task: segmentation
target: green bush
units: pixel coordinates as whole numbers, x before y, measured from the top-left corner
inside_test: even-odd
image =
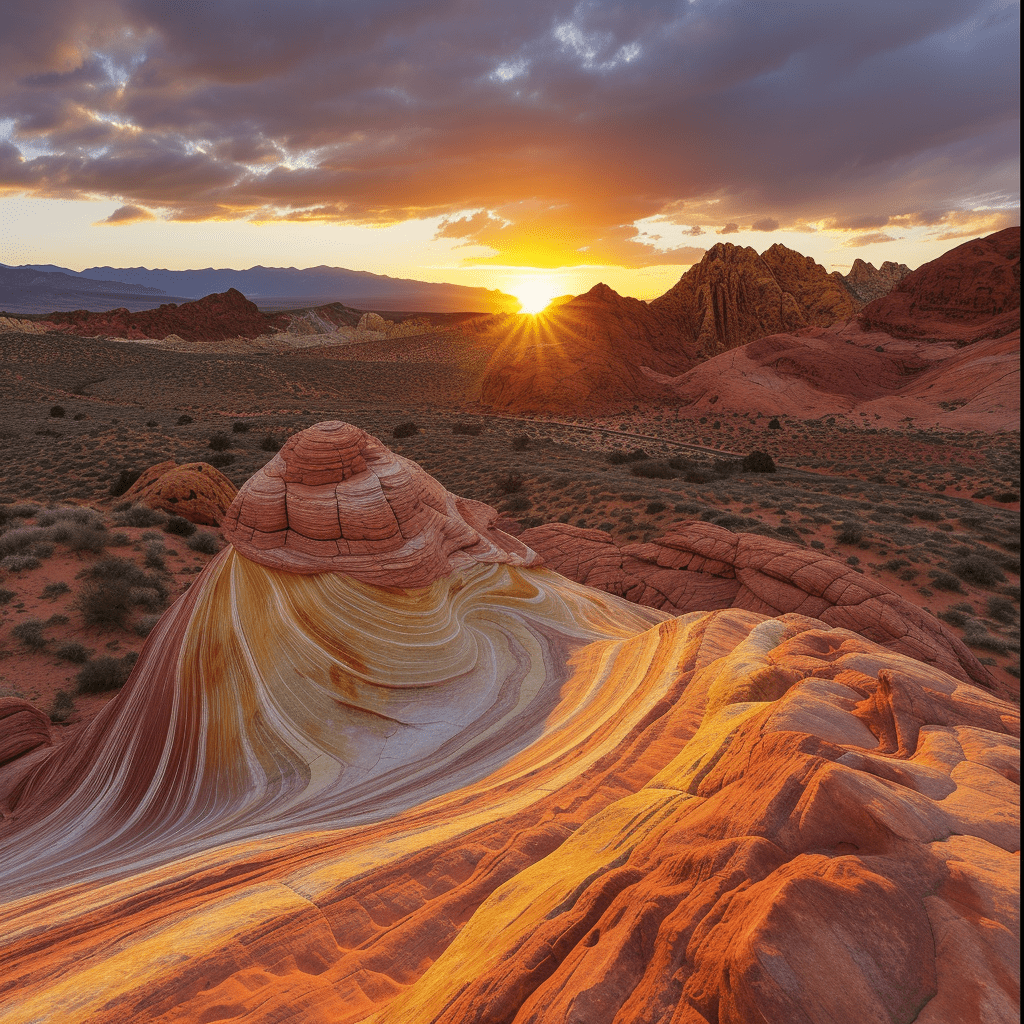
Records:
[[[213,555],[218,553],[221,547],[220,542],[214,533],[204,530],[199,530],[187,540],[187,546],[192,550],[202,554]]]
[[[126,683],[138,658],[136,652],[131,652],[120,658],[102,656],[84,665],[76,677],[77,693],[98,693],[118,689]]]
[[[29,650],[39,651],[47,647],[47,640],[43,634],[43,622],[36,619],[30,619],[20,623],[12,629],[12,635],[23,643]]]
[[[196,531],[196,526],[187,519],[181,516],[172,514],[164,525],[164,531],[169,534],[177,536],[188,537],[192,536]]]

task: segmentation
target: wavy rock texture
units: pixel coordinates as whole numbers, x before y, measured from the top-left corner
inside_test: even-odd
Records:
[[[674,614],[735,607],[770,615],[793,613],[811,616],[833,626],[846,628],[893,650],[939,668],[964,681],[991,687],[992,677],[967,647],[937,619],[872,579],[829,557],[776,539],[731,531],[708,523],[693,521],[679,523],[668,533],[650,542],[616,545],[604,531],[577,528],[566,524],[549,524],[524,531],[520,538],[543,557],[545,565],[580,583]]]
[[[179,466],[171,459],[148,468],[122,497],[122,501],[139,501],[149,507],[162,509],[201,525],[219,525],[238,491],[233,483],[216,468],[206,463],[190,463]]]
[[[381,586],[424,587],[457,568],[481,562],[505,562],[522,566],[536,561],[536,555],[519,541],[495,528],[497,512],[483,503],[452,495],[416,464],[391,452],[386,446],[354,425],[329,420],[289,438],[277,456],[242,487],[223,521],[224,536],[245,556],[265,566],[300,573],[339,572]]]
[[[773,617],[738,608],[678,616],[630,603],[539,567],[470,559],[422,588],[378,587],[338,572],[296,573],[258,563],[226,547],[154,629],[126,688],[70,743],[34,749],[0,768],[0,1022],[83,1021],[525,1022],[962,1021],[1012,1020],[1018,1008],[1019,711],[984,691],[846,630],[797,613]]]

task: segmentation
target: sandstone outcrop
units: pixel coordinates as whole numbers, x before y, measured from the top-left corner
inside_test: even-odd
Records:
[[[250,479],[239,492],[223,520],[223,535],[244,556],[267,567],[305,574],[336,572],[380,586],[423,587],[449,574],[454,568],[479,563],[533,564],[537,556],[516,539],[495,528],[497,512],[485,504],[451,494],[413,462],[391,452],[382,443],[352,424],[329,420],[292,437],[270,463]]]
[[[992,677],[967,647],[935,618],[874,580],[821,553],[768,537],[732,532],[722,527],[699,521],[677,523],[668,533],[650,542],[616,545],[606,533],[562,524],[547,524],[524,531],[519,538],[543,557],[545,565],[580,583],[677,615],[699,610],[738,608],[774,616],[791,613],[810,616],[835,627],[844,628],[893,650],[936,667],[965,681],[988,687]]]
[[[867,329],[887,332],[894,337],[969,344],[983,339],[1000,337],[1020,329],[1020,227],[1013,227],[962,244],[905,276],[889,294],[872,302],[861,311],[860,318]]]
[[[171,459],[148,468],[124,494],[122,501],[137,501],[153,509],[162,509],[200,525],[218,526],[237,494],[237,489],[227,477],[213,466],[201,462],[178,465]]]
[[[0,701],[0,767],[23,756],[40,747],[48,746],[51,742],[50,722],[45,713],[28,701],[12,696],[1,696]]]
[[[841,320],[849,319],[860,307],[861,303],[851,296],[849,290],[837,281],[815,260],[776,242],[760,256],[770,270],[782,291],[792,295],[810,326],[827,327]]]
[[[269,316],[260,312],[257,306],[234,288],[222,293],[212,294],[193,302],[163,304],[155,309],[134,312],[121,308],[99,313],[83,311],[53,313],[46,316],[50,329],[85,337],[107,336],[130,339],[164,339],[173,334],[189,342],[216,341],[237,338],[253,339],[261,335],[271,334],[287,325],[287,317]]]
[[[833,276],[839,280],[862,305],[887,295],[905,276],[912,272],[908,266],[891,261],[884,261],[878,269],[868,262],[856,257],[848,274],[841,275],[834,271]]]
[[[955,676],[806,613],[772,615],[735,607],[676,615],[581,585],[544,567],[499,560],[467,532],[467,554],[424,586],[380,586],[351,577],[326,555],[319,572],[288,572],[225,547],[155,627],[126,686],[83,733],[0,766],[0,793],[8,794],[0,834],[0,1022],[330,1021],[341,1024],[429,1021],[693,1022],[981,1021],[1014,1019],[1019,1010],[1019,710]],[[353,426],[328,424],[300,436],[287,458],[307,476],[284,481],[302,520],[330,521],[330,482],[342,466],[356,472],[333,487],[337,523],[376,522],[375,499],[355,512],[347,486],[389,464],[405,475],[412,509],[433,499],[413,470],[378,454]],[[782,565],[786,555],[756,572],[797,573],[796,600],[809,609],[816,566]],[[728,552],[711,536],[704,567]]]

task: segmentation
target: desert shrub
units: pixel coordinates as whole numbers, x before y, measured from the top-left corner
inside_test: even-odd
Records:
[[[645,462],[635,462],[631,464],[630,471],[633,476],[648,479],[674,479],[676,474],[667,462],[650,460]]]
[[[88,661],[91,653],[82,643],[68,641],[61,644],[55,649],[54,653],[60,658],[74,664],[83,664]]]
[[[497,480],[496,485],[499,494],[512,494],[520,492],[525,485],[525,479],[520,473],[512,471]]]
[[[59,528],[54,538],[64,543],[72,551],[88,551],[94,553],[99,553],[103,551],[108,539],[105,527],[100,523],[97,528],[77,525],[71,525],[64,528]]]
[[[267,433],[260,442],[259,446],[261,450],[276,453],[281,448],[281,443],[271,435]]]
[[[960,580],[955,576],[946,572],[938,572],[931,576],[933,586],[938,590],[953,593],[963,593],[963,589]]]
[[[609,464],[618,465],[646,460],[650,458],[647,452],[639,447],[629,452],[615,451],[610,453],[606,456],[606,460]]]
[[[101,515],[91,508],[82,506],[59,506],[54,508],[46,509],[39,512],[36,518],[37,526],[52,526],[65,523],[73,523],[85,525],[95,525],[101,521]]]
[[[1006,598],[1002,597],[990,596],[987,602],[987,610],[990,617],[996,621],[1008,625],[1012,625],[1017,617],[1017,611],[1013,603]]]
[[[44,623],[37,619],[30,619],[20,623],[12,629],[12,635],[29,649],[35,651],[43,650],[48,644],[43,632]]]
[[[413,421],[406,421],[395,426],[392,432],[394,438],[404,438],[413,436],[419,433],[419,428]]]
[[[937,617],[947,623],[956,627],[963,627],[971,618],[963,611],[957,608],[950,608],[938,613]]]
[[[217,452],[224,451],[232,446],[232,440],[225,432],[217,432],[208,439],[208,447],[212,450]]]
[[[723,479],[731,476],[739,469],[741,464],[730,460],[717,459],[712,463],[711,470],[712,476],[718,479]]]
[[[689,483],[702,484],[710,483],[714,479],[714,475],[710,470],[704,469],[691,469],[685,473],[684,480]]]
[[[1006,491],[993,494],[993,500],[997,502],[1005,504],[1018,502],[1020,498],[1019,492],[1013,491]]]
[[[54,418],[61,418],[65,417],[66,411],[64,407],[58,404],[51,407],[49,415]]]
[[[87,625],[109,626],[122,626],[133,606],[139,605],[153,611],[167,601],[167,588],[158,577],[146,572],[129,559],[109,555],[95,563],[85,574],[89,582],[79,598],[78,606]]]
[[[213,555],[219,552],[220,548],[220,542],[214,533],[204,530],[199,530],[187,540],[187,545],[189,549],[202,554]]]
[[[79,421],[83,420],[87,418],[86,414],[80,412],[76,414],[72,417],[74,421]]]
[[[237,460],[234,454],[223,452],[219,452],[209,457],[207,461],[209,465],[219,468],[224,468],[232,464]]]
[[[525,494],[518,493],[510,496],[500,505],[500,510],[504,512],[523,512],[528,510],[532,504],[530,500]]]
[[[1001,568],[992,560],[982,555],[976,554],[970,554],[956,559],[950,564],[950,568],[955,575],[965,582],[980,586],[989,587],[1004,580],[1005,576]]]
[[[138,657],[135,652],[131,652],[120,658],[105,656],[90,661],[80,670],[76,678],[76,685],[78,693],[98,693],[118,689],[123,686],[129,677]]]
[[[183,425],[187,425],[193,423],[193,418],[186,414],[182,414],[176,421],[179,426]]]
[[[768,429],[772,429],[776,430],[781,429],[781,424],[778,418],[773,417],[768,424]]]
[[[63,690],[58,690],[55,695],[48,713],[51,722],[56,724],[66,721],[74,711],[74,702],[70,694]]]
[[[241,434],[242,433],[247,433],[250,428],[249,424],[244,421],[239,420],[234,422],[231,428],[232,432]]]
[[[139,636],[144,638],[148,636],[160,619],[160,615],[156,614],[150,614],[141,617],[134,625],[134,632]]]
[[[753,451],[742,459],[742,468],[744,472],[767,473],[772,473],[776,472],[776,465],[771,455],[767,453],[759,451]]]
[[[0,559],[0,569],[11,572],[16,572],[25,571],[37,568],[41,565],[40,559],[34,555],[24,554],[12,554]]]
[[[654,515],[664,511],[667,507],[663,502],[657,501],[652,501],[647,504],[645,511],[646,515]]]
[[[481,424],[477,424],[460,422],[455,422],[452,427],[452,433],[471,436],[479,436],[482,432],[483,428]]]
[[[719,421],[715,421],[712,425],[712,429],[717,430],[721,430],[721,422]]]
[[[171,514],[164,526],[164,530],[169,534],[177,536],[188,537],[192,536],[196,531],[196,526],[186,518]]]
[[[158,543],[151,543],[147,545],[144,560],[145,567],[163,572],[167,569],[165,558],[165,550],[162,544]]]
[[[109,489],[111,496],[118,497],[124,494],[141,476],[141,472],[137,470],[133,470],[123,469],[111,483]]]
[[[516,451],[522,451],[528,448],[530,444],[530,439],[528,435],[524,434],[518,434],[512,439],[511,444],[512,449]]]
[[[810,541],[810,547],[817,550],[823,550],[825,546],[824,542],[815,539]]]
[[[65,581],[57,581],[48,584],[44,587],[40,596],[42,599],[53,600],[62,595],[70,591],[70,587]]]
[[[49,437],[54,438],[62,436],[60,432],[51,428],[47,427],[35,431],[35,435],[38,436]]]
[[[965,631],[963,639],[966,644],[974,649],[985,650],[998,654],[1006,654],[1009,650],[1009,645],[1003,638],[989,633],[979,624],[975,624],[974,628],[970,628]]]
[[[163,524],[168,517],[166,512],[158,509],[152,509],[140,503],[136,503],[114,512],[114,521],[118,526],[142,528]]]
[[[37,543],[48,539],[49,533],[46,529],[34,526],[23,526],[13,528],[0,535],[0,556],[5,555],[25,553]]]
[[[864,536],[864,530],[862,524],[854,521],[845,521],[836,528],[836,541],[841,544],[853,544],[861,542]]]
[[[860,564],[860,560],[858,556],[852,555],[846,559],[846,564],[852,566],[856,566]]]
[[[0,606],[8,604],[17,596],[16,592],[8,589],[0,588]]]

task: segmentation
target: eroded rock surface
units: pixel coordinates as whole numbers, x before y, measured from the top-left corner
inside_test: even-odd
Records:
[[[865,304],[888,294],[911,270],[907,265],[885,260],[877,269],[869,262],[856,257],[848,274],[844,275],[834,274],[860,302]]]
[[[201,525],[219,525],[235,497],[237,489],[231,481],[216,468],[206,463],[190,463],[178,465],[172,459],[149,467],[125,493],[122,500],[140,502],[151,508],[164,510]]]
[[[426,586],[376,586],[340,571],[326,554],[320,572],[288,572],[225,547],[155,627],[127,685],[84,732],[58,747],[38,747],[0,767],[7,809],[0,826],[0,1021],[132,1022],[216,1020],[340,1022],[714,1022],[979,1021],[1014,1020],[1019,1010],[1019,711],[970,683],[819,617],[735,607],[676,615],[579,584],[546,568],[487,558],[455,563]],[[308,489],[324,511],[330,484],[342,530],[356,518],[343,486],[395,463],[346,424],[327,424],[303,433],[269,479]],[[875,595],[843,603],[852,582],[784,553],[758,564],[747,590],[775,611],[790,601],[809,611],[822,585],[831,608],[876,605],[885,630],[902,611]],[[685,573],[735,586],[725,570],[742,562],[733,543],[709,533],[705,551],[661,546],[660,560],[689,559]],[[404,468],[412,509],[424,498],[415,472]]]
[[[500,562],[526,566],[536,561],[536,555],[519,541],[495,528],[497,512],[485,504],[451,494],[416,464],[395,454],[357,426],[329,420],[289,438],[277,456],[243,486],[223,520],[223,534],[245,557],[270,567],[303,574],[337,572],[381,586],[419,587],[428,585],[457,568],[480,562]]]

